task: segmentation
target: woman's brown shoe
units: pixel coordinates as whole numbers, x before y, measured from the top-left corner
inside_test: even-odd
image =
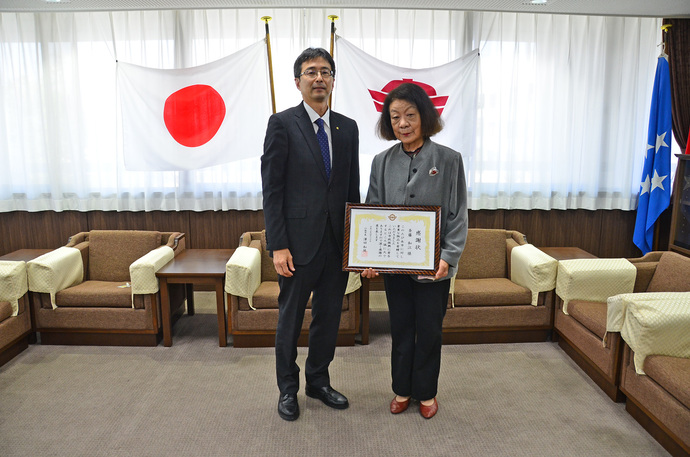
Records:
[[[390,412],[393,414],[398,414],[404,412],[408,407],[410,402],[410,398],[403,402],[397,401],[397,397],[394,397],[390,404]]]
[[[437,413],[438,409],[438,403],[436,399],[436,398],[432,399],[434,400],[432,404],[428,406],[423,405],[420,401],[420,413],[425,419],[429,419],[431,418]]]

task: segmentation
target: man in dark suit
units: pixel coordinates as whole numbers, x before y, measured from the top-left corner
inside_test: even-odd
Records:
[[[296,363],[297,345],[308,299],[312,292],[312,321],[309,331],[309,350],[305,366],[306,394],[336,409],[346,409],[349,405],[347,398],[331,387],[328,368],[334,356],[343,298],[347,282],[347,273],[342,271],[345,202],[360,202],[359,186],[358,129],[354,121],[329,109],[328,100],[334,84],[335,64],[329,53],[322,48],[307,48],[296,60],[294,66],[295,83],[303,98],[302,104],[271,116],[268,123],[261,163],[267,249],[271,251],[275,268],[279,276],[279,319],[276,334],[276,371],[279,390],[278,412],[281,418],[291,421],[298,418],[299,367]]]

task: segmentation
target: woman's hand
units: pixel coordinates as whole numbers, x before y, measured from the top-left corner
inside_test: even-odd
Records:
[[[435,277],[434,275],[434,280],[437,280],[443,278],[448,275],[449,269],[449,264],[445,261],[441,259],[439,264],[439,268],[437,271]]]
[[[361,272],[361,276],[368,279],[372,279],[380,275],[379,274],[379,273],[375,271],[375,270],[371,268],[368,268]]]

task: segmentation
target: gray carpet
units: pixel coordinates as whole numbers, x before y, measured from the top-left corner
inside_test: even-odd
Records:
[[[337,349],[331,369],[332,385],[348,396],[352,405],[345,411],[335,411],[299,392],[301,418],[291,424],[280,419],[276,413],[277,395],[272,348],[240,349],[218,347],[215,315],[202,313],[182,317],[174,329],[173,347],[127,348],[34,345],[0,369],[0,456],[223,456],[230,455],[285,456],[358,455],[397,456],[656,456],[668,455],[620,405],[607,398],[554,343],[443,346],[438,415],[429,421],[422,418],[415,407],[396,417],[387,411],[391,399],[388,325],[386,311],[373,311],[370,345]],[[298,363],[303,368],[307,350],[300,348]]]

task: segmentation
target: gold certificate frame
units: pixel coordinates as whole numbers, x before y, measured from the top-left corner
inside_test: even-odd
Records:
[[[440,206],[405,206],[346,203],[345,236],[343,262],[343,271],[361,272],[368,268],[372,268],[381,273],[388,273],[422,275],[434,275],[439,266],[440,256]]]

